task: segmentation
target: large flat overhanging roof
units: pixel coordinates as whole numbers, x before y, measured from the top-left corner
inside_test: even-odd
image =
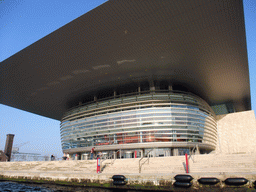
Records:
[[[63,114],[68,108],[68,103],[80,95],[86,95],[107,87],[117,87],[125,84],[151,80],[167,80],[173,83],[179,83],[188,86],[191,90],[210,104],[216,104],[226,102],[233,102],[237,111],[250,110],[250,99],[249,76],[242,0],[224,0],[220,1],[208,0],[150,0],[130,0],[128,1],[109,1],[64,26],[24,49],[11,57],[0,63],[0,103],[51,118],[60,120]]]

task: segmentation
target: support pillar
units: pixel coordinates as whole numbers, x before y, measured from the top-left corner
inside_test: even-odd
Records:
[[[138,90],[139,96],[141,92],[141,87],[139,85]]]
[[[155,88],[154,81],[150,81],[150,91],[153,92],[155,91]]]
[[[178,156],[179,154],[178,148],[175,148],[171,151],[173,152],[173,156]]]

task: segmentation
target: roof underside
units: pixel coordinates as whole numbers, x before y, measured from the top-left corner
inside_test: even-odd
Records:
[[[186,85],[191,90],[210,104],[233,102],[237,112],[251,109],[248,65],[242,0],[225,0],[221,1],[207,0],[160,0],[154,1],[132,0],[130,1],[109,1],[64,26],[24,49],[11,57],[0,63],[0,103],[54,119],[60,120],[64,112],[68,110],[68,103],[78,96],[87,95],[108,87],[119,87],[126,84],[154,80],[167,80],[172,83],[178,83]]]

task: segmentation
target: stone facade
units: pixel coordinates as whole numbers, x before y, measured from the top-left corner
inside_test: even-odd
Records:
[[[256,152],[256,121],[254,111],[250,110],[252,111],[248,111],[233,113],[231,113],[223,115],[218,115],[217,117],[218,137],[217,146],[215,151],[218,153],[230,154],[233,153],[249,153]]]

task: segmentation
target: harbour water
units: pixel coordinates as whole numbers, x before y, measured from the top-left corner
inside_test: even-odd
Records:
[[[47,192],[52,192],[55,190],[48,189],[43,187],[31,186],[23,184],[11,182],[0,182],[0,191],[3,192],[3,191],[8,192],[6,191],[11,192],[32,192],[36,191]]]
[[[85,187],[65,186],[56,185],[42,184],[28,184],[12,182],[0,182],[0,192],[72,192],[118,192],[135,192],[134,190],[116,189],[111,189],[97,188]]]

